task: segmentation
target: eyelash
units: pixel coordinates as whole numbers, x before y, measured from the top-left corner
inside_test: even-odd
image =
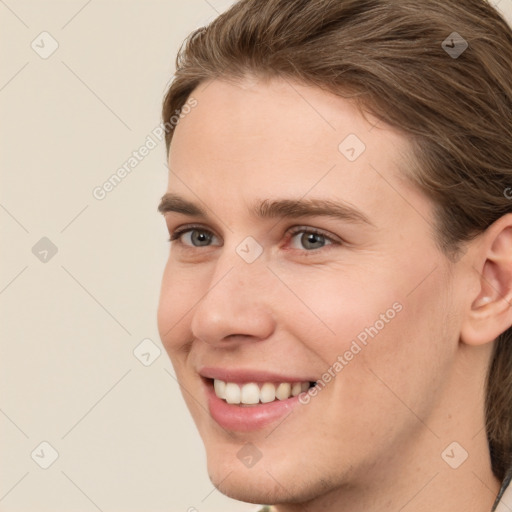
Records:
[[[335,240],[335,239],[319,229],[306,226],[298,226],[291,229],[288,234],[289,238],[291,238],[300,233],[308,233],[322,236],[329,243],[320,248],[308,250],[306,249],[291,249],[304,252],[305,253],[315,253],[321,250],[329,250],[332,246],[341,245],[343,242]],[[171,242],[178,240],[183,235],[188,232],[196,230],[208,233],[213,234],[211,231],[199,225],[189,225],[174,231],[171,235],[168,241]],[[194,249],[194,247],[181,244],[182,245],[187,248]],[[197,249],[201,247],[195,247]]]

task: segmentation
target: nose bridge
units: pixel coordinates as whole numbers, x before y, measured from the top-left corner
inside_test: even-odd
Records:
[[[198,303],[193,314],[191,326],[193,335],[198,338],[209,343],[217,343],[233,335],[241,335],[264,339],[269,336],[274,328],[273,324],[272,303],[270,295],[271,289],[264,284],[270,275],[264,261],[261,257],[249,263],[239,254],[240,246],[230,248],[224,247],[222,254],[216,261],[215,268],[212,272],[208,290]],[[242,245],[241,249],[247,249],[246,245]]]

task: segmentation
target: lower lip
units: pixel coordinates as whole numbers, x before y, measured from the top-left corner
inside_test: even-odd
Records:
[[[212,417],[220,426],[227,430],[245,432],[260,430],[278,420],[285,417],[300,403],[298,396],[292,397],[285,400],[277,400],[264,404],[244,406],[229,404],[224,400],[217,397],[210,382],[206,386],[209,410]]]

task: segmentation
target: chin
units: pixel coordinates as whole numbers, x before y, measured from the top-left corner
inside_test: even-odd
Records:
[[[208,464],[208,472],[210,479],[216,488],[223,494],[233,499],[244,502],[258,504],[274,504],[289,501],[292,496],[286,491],[287,481],[283,482],[283,486],[278,483],[279,479],[274,479],[266,472],[264,467],[247,469],[238,467],[232,468],[230,472],[226,472],[223,465],[219,465],[217,461]]]
[[[315,483],[310,474],[305,472],[309,469],[302,465],[300,460],[295,460],[291,457],[276,456],[272,458],[265,455],[251,467],[246,467],[237,456],[240,446],[230,447],[220,445],[214,449],[207,450],[208,470],[209,477],[215,487],[223,494],[233,499],[244,502],[258,504],[301,503],[309,501],[319,495],[325,493],[325,486],[320,481]],[[307,475],[305,481],[298,479],[302,475]]]

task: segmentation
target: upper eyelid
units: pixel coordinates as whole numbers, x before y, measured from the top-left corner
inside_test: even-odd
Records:
[[[199,225],[184,225],[186,226],[179,227],[172,231],[171,235],[171,239],[176,238],[177,238],[181,235],[184,234],[189,231],[196,230],[204,231],[213,234],[214,236],[218,236],[210,229]]]
[[[325,231],[321,229],[307,226],[296,226],[288,229],[286,232],[290,232],[293,235],[303,232],[307,232],[319,234],[334,243],[339,243],[342,241],[337,239],[333,236],[332,236]]]

